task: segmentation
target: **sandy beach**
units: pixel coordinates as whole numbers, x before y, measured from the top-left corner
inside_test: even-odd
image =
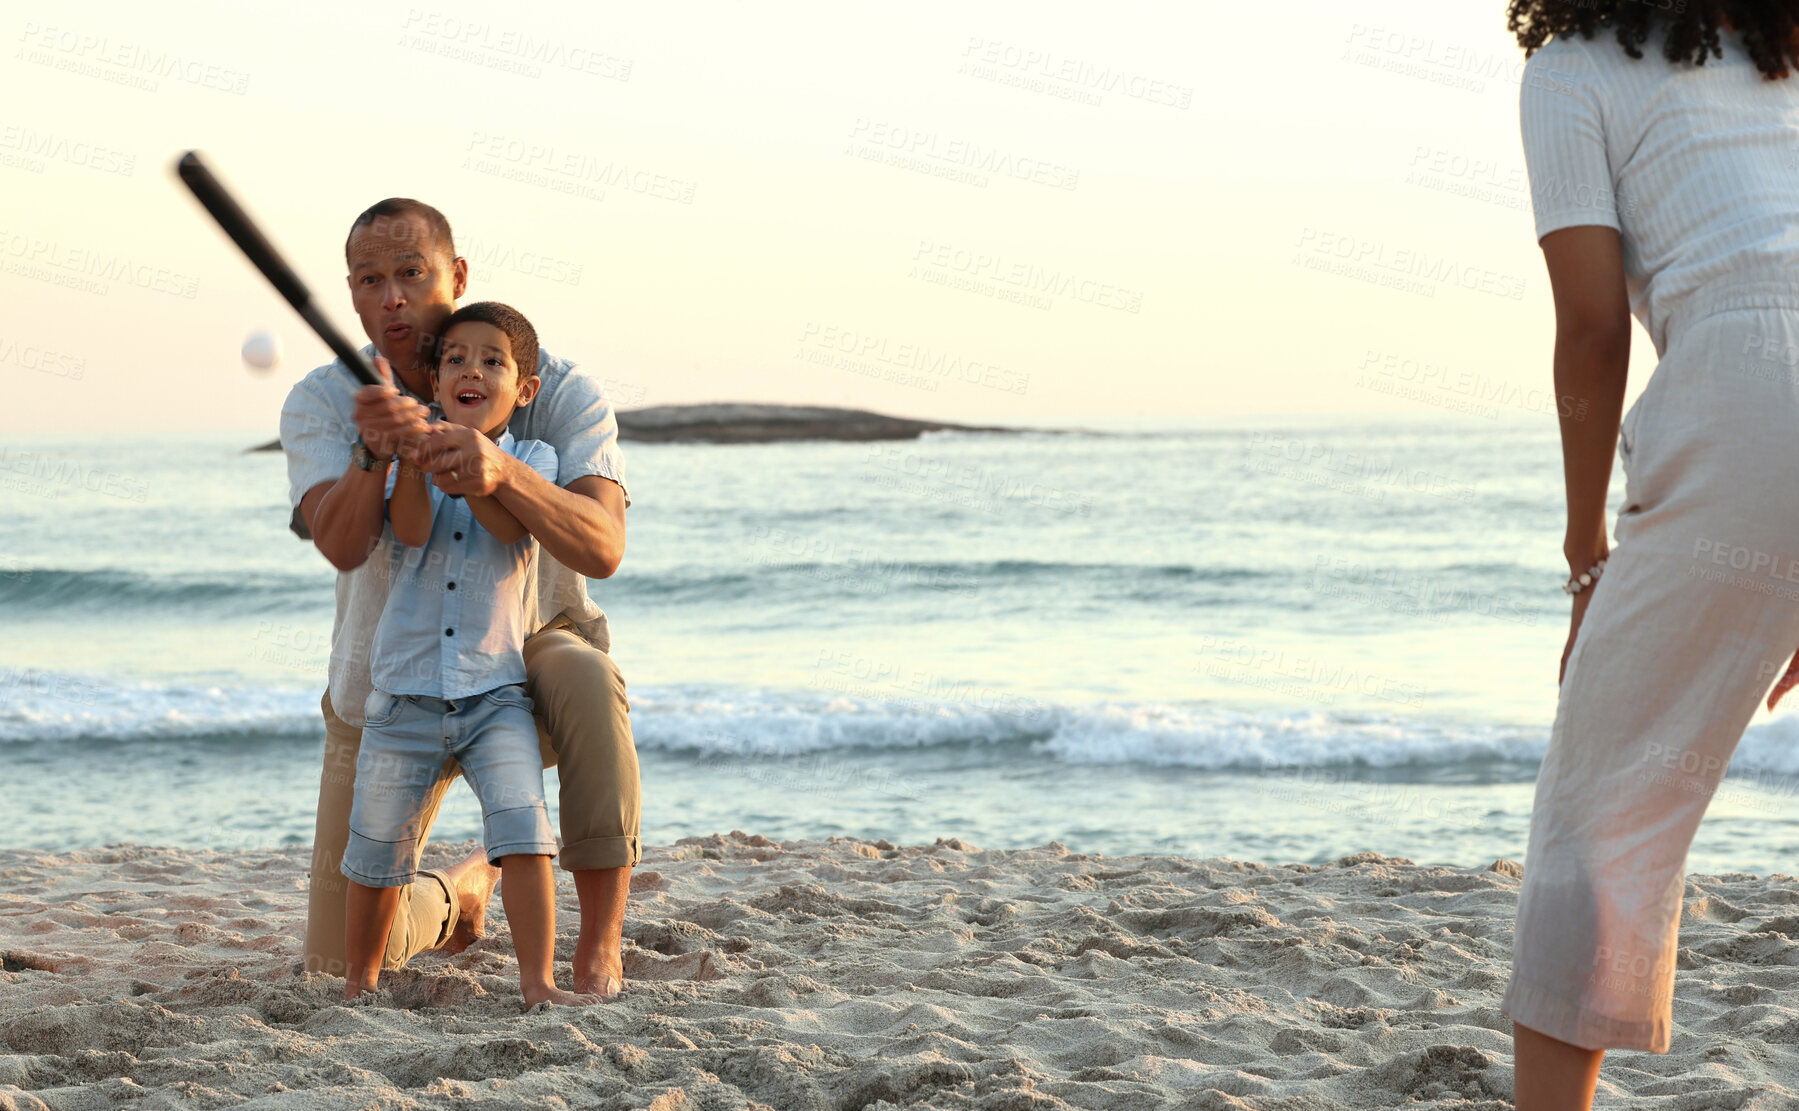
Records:
[[[1508,1108],[1510,1025],[1497,1008],[1507,969],[1518,869],[1425,867],[1368,853],[1323,867],[1075,854],[1058,845],[989,852],[953,839],[918,847],[846,838],[782,842],[736,832],[650,849],[635,876],[626,936],[627,991],[609,1007],[522,1011],[502,909],[495,899],[488,937],[457,957],[424,954],[357,1005],[339,1004],[340,980],[296,973],[304,900],[304,849],[222,852],[128,846],[64,853],[0,851],[0,1108],[441,1106],[758,1109],[949,1108]],[[1799,1107],[1799,880],[1735,875],[1689,879],[1672,1054],[1613,1054],[1600,1089],[1602,1106],[1752,1109]],[[564,879],[559,951],[565,964],[574,939],[572,891]],[[470,846],[437,845],[428,859],[447,863]]]

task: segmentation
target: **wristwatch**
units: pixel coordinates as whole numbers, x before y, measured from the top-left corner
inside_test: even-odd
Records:
[[[378,466],[384,467],[393,461],[393,456],[384,458],[377,456],[368,448],[359,435],[353,445],[352,454],[353,463],[360,469],[367,471],[374,471]]]

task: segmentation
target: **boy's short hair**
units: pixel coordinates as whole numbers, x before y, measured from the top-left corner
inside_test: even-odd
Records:
[[[538,340],[533,326],[521,313],[509,306],[495,301],[482,301],[467,304],[454,311],[443,323],[433,348],[432,371],[437,371],[443,358],[446,338],[455,325],[466,322],[479,322],[493,325],[507,336],[519,379],[537,374],[539,358]]]

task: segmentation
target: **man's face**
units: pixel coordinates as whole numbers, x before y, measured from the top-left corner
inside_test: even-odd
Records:
[[[429,364],[430,344],[467,286],[467,260],[448,258],[448,249],[436,241],[424,219],[414,215],[379,218],[355,230],[350,240],[348,281],[354,306],[368,337],[400,372],[413,371]]]

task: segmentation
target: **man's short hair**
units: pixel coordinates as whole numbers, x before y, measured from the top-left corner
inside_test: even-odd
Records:
[[[351,265],[350,254],[351,242],[359,229],[372,225],[377,219],[416,216],[422,218],[437,244],[444,248],[451,260],[457,258],[451,227],[446,217],[435,207],[411,198],[391,197],[379,201],[365,210],[353,221],[345,243],[346,265]]]
[[[434,372],[440,367],[444,352],[445,338],[455,325],[466,322],[481,322],[494,326],[507,336],[519,380],[538,373],[539,351],[537,335],[533,326],[519,311],[500,302],[482,301],[463,305],[446,318],[436,338],[432,368]]]

